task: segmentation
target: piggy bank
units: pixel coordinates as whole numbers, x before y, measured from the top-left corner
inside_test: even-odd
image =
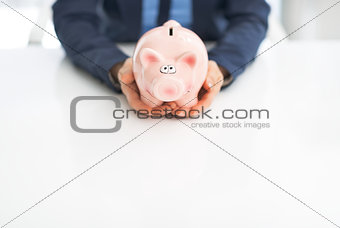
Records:
[[[192,31],[182,27],[177,21],[170,20],[162,26],[152,29],[144,34],[137,43],[133,56],[133,71],[136,83],[140,92],[141,100],[146,104],[152,107],[160,105],[164,102],[176,102],[179,107],[191,107],[197,104],[197,95],[205,80],[208,68],[208,59],[207,50],[201,39]]]

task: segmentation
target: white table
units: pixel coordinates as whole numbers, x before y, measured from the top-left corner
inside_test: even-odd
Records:
[[[31,209],[6,227],[109,227],[150,228],[247,227],[318,228],[336,227],[266,180],[177,120],[164,120],[125,146],[125,144],[157,122],[158,120],[140,120],[133,116],[122,122],[122,127],[118,132],[109,134],[81,134],[72,130],[69,123],[69,109],[71,100],[78,96],[91,96],[114,95],[120,97],[123,108],[129,108],[122,95],[116,95],[105,86],[85,73],[75,68],[66,60],[61,50],[46,50],[37,48],[0,51],[1,68],[0,101],[0,225],[4,224],[106,156],[123,146],[120,150]],[[231,129],[225,128],[193,128],[197,131],[336,223],[340,225],[340,165],[340,118],[340,42],[284,42],[263,55],[229,88],[220,93],[211,108],[214,114],[221,113],[223,109],[269,109],[271,118],[255,122],[266,122],[270,124],[270,128],[260,130],[252,128]],[[88,102],[79,103],[79,126],[113,126],[112,112],[114,105],[108,101]],[[229,120],[183,120],[187,125],[193,126],[197,123],[224,123]],[[238,122],[234,119],[228,122]]]

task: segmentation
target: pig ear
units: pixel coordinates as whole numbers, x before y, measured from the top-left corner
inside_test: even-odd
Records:
[[[181,62],[186,64],[190,66],[188,67],[194,68],[197,62],[197,57],[195,53],[191,52],[187,52],[183,54],[178,58],[178,60],[176,61]]]
[[[148,48],[143,48],[141,51],[140,56],[141,64],[145,67],[149,65],[151,63],[160,62],[162,58],[159,53],[152,49]]]

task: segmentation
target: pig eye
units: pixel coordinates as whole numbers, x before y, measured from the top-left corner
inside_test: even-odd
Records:
[[[169,70],[169,74],[173,74],[176,73],[176,69],[175,66],[171,65],[168,66]]]
[[[168,74],[169,70],[169,66],[165,65],[161,67],[160,70],[161,73]]]

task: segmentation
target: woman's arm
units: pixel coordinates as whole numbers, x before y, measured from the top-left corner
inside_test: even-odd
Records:
[[[247,64],[253,60],[260,44],[265,37],[268,25],[267,20],[270,10],[269,5],[263,0],[225,0],[225,15],[229,22],[229,24],[222,38],[218,41],[216,46],[209,52],[209,59],[216,61],[219,65],[226,69],[231,75],[233,79],[243,72]]]
[[[100,20],[96,12],[98,0],[57,0],[53,7],[54,16],[53,17],[56,33],[68,56],[74,64],[84,69],[97,78],[104,82],[112,88],[115,89],[109,79],[108,73],[114,64],[122,62],[128,57],[120,50],[119,50],[115,43],[107,37],[99,32]]]

